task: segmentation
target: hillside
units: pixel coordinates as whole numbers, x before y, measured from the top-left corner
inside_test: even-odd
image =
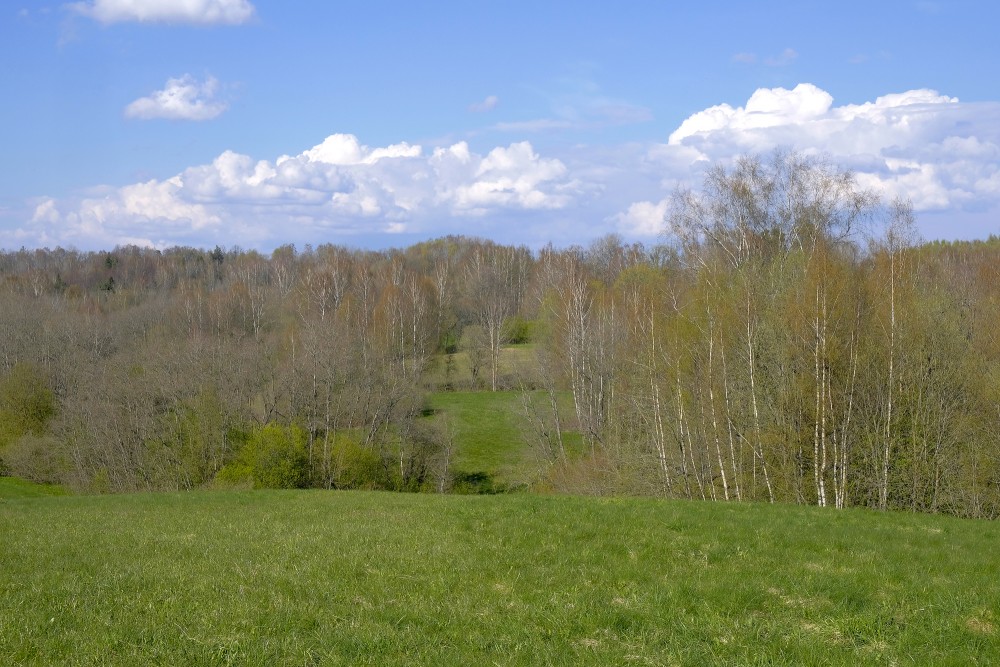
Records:
[[[996,523],[934,516],[852,510],[833,512],[798,506],[526,495],[474,496],[307,491],[260,491],[0,499],[0,652],[10,664],[229,664],[252,665],[293,664],[601,664],[699,665],[714,664],[988,664],[1000,656],[997,615],[1000,609]]]
[[[748,162],[718,172],[720,189],[689,211],[690,234],[671,246],[628,245],[613,235],[584,248],[530,250],[473,238],[449,237],[390,251],[359,251],[332,245],[275,251],[117,248],[102,254],[62,250],[0,253],[0,472],[85,493],[196,490],[216,487],[485,492],[524,487],[590,495],[620,495],[861,507],[985,518],[1000,517],[1000,457],[994,432],[1000,399],[1000,242],[920,245],[897,238],[911,221],[905,208],[892,209],[892,235],[869,237],[849,224],[857,212],[848,200],[824,201],[825,188],[803,193],[802,211],[829,211],[829,216],[791,220],[767,193],[787,190],[792,172],[818,185],[847,182],[818,165]],[[749,224],[731,207],[764,173],[770,186],[757,193],[760,218]]]

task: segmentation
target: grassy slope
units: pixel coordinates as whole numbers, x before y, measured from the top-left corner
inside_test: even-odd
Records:
[[[1000,557],[996,550],[1000,524],[915,515],[822,511],[814,508],[517,495],[473,497],[308,491],[300,492],[234,492],[0,500],[0,653],[8,664],[437,664],[670,664],[989,664],[1000,658]]]
[[[435,411],[434,419],[445,419],[454,436],[457,452],[453,467],[458,472],[468,473],[483,472],[493,475],[500,482],[514,484],[530,479],[537,465],[532,463],[530,453],[526,450],[516,417],[520,404],[519,392],[482,392],[440,392],[429,395],[428,406]]]
[[[26,498],[59,495],[64,495],[68,492],[63,487],[56,485],[51,485],[39,484],[17,478],[0,476],[0,500],[19,498]]]
[[[537,480],[545,465],[538,452],[534,452],[522,427],[525,419],[522,394],[517,391],[456,391],[429,393],[427,406],[434,411],[433,419],[445,419],[453,435],[457,451],[453,466],[456,473],[486,472],[502,486],[520,487]],[[577,452],[581,446],[581,434],[567,428],[563,434],[565,445],[570,452]],[[561,391],[559,398],[564,419],[569,423],[572,412],[571,394]],[[534,392],[533,396],[539,403],[548,400],[541,392]]]
[[[446,355],[435,356],[427,376],[428,397],[427,405],[434,413],[432,419],[446,421],[452,433],[457,450],[453,466],[455,473],[486,473],[500,486],[522,486],[536,480],[543,465],[527,443],[521,426],[525,418],[520,391],[490,391],[483,385],[474,390],[466,353],[459,352],[451,355],[452,364],[450,373],[446,371]],[[502,350],[501,371],[507,382],[531,384],[537,382],[533,344],[509,345]],[[563,392],[564,411],[567,418],[572,413],[569,392]],[[579,435],[567,432],[567,444],[571,447],[578,443]],[[483,368],[481,381],[489,382],[488,370]]]

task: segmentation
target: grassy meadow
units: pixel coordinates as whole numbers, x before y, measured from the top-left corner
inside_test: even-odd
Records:
[[[1000,662],[1000,527],[995,523],[923,515],[823,510],[807,507],[514,494],[480,496],[311,491],[216,491],[108,496],[67,496],[63,489],[0,476],[0,664],[25,665],[768,665],[985,665]],[[428,386],[427,418],[444,424],[455,442],[453,470],[476,491],[534,488],[544,465],[529,444],[521,393],[476,391],[462,353]],[[505,349],[505,374],[522,378],[530,367],[530,345]],[[571,397],[560,394],[560,409],[571,419]],[[565,433],[570,450],[579,446],[579,433]]]
[[[532,477],[538,464],[523,444],[523,437],[516,417],[521,399],[519,392],[494,392],[452,391],[429,394],[426,405],[433,411],[432,419],[444,420],[453,435],[457,450],[452,466],[460,474],[486,473],[500,484],[514,485]]]
[[[311,491],[216,491],[179,494],[37,497],[8,493],[0,497],[0,654],[12,665],[354,665],[359,664],[508,665],[818,665],[995,664],[1000,658],[1000,525],[924,515],[822,510],[805,507],[529,495],[453,496]]]
[[[39,484],[13,477],[0,476],[0,501],[9,499],[42,497],[64,495],[68,493],[63,487],[56,485],[47,485]]]
[[[451,467],[456,475],[485,475],[494,489],[522,489],[538,480],[546,465],[540,452],[534,450],[530,443],[530,435],[525,432],[523,401],[525,397],[518,391],[439,391],[428,395],[427,402],[431,419],[444,422],[454,438],[456,453]],[[579,433],[568,429],[564,436],[566,445],[573,454],[582,448],[582,439]],[[564,404],[560,408],[568,420],[572,413],[571,394],[562,391],[560,398]],[[529,396],[539,401],[545,400],[540,391]]]

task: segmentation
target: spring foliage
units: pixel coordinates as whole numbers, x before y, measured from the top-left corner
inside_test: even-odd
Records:
[[[731,501],[753,500],[994,516],[1000,511],[1000,454],[993,436],[1000,398],[1000,242],[921,243],[908,204],[884,201],[833,165],[779,152],[710,169],[700,190],[676,192],[664,223],[663,244],[646,247],[609,235],[587,247],[526,249],[458,236],[395,250],[371,253],[332,246],[279,248],[269,256],[237,248],[152,250],[126,246],[91,254],[62,249],[0,253],[0,457],[15,474],[92,490],[190,489],[209,485],[352,487],[443,491],[470,488],[468,479],[497,470],[464,469],[461,436],[475,431],[432,410],[436,391],[518,391],[521,399],[508,401],[518,450],[531,462],[533,487],[594,494],[627,493]]]

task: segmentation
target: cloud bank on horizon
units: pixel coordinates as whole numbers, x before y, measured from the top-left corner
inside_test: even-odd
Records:
[[[381,236],[386,246],[455,232],[512,241],[574,243],[615,231],[630,239],[652,241],[662,232],[670,194],[679,186],[696,186],[705,167],[748,153],[765,153],[779,147],[822,156],[854,172],[862,186],[911,199],[918,213],[947,209],[1000,210],[1000,102],[969,104],[928,89],[882,95],[872,102],[837,106],[829,93],[807,82],[792,88],[760,88],[740,108],[721,103],[688,116],[663,142],[620,148],[609,166],[607,153],[583,146],[565,155],[542,155],[527,141],[518,141],[477,154],[465,140],[429,148],[404,142],[371,148],[352,134],[334,133],[299,154],[265,158],[225,151],[209,164],[194,165],[172,176],[118,187],[99,186],[76,198],[35,200],[28,223],[8,234],[3,245],[71,246],[89,248],[131,244],[150,246],[236,244],[267,249],[286,243],[351,242],[352,238]],[[133,111],[139,117],[173,113],[180,117],[212,113],[211,103],[199,103],[197,81],[176,78]],[[196,88],[193,94],[165,95],[171,86]]]

